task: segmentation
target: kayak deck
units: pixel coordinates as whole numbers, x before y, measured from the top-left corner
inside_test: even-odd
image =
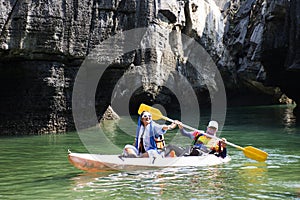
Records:
[[[79,169],[90,172],[96,172],[116,170],[132,170],[150,168],[173,167],[200,167],[217,165],[229,162],[232,159],[228,156],[224,159],[211,154],[203,156],[187,156],[179,157],[151,158],[134,158],[122,157],[119,155],[102,155],[98,154],[78,153],[69,153],[68,158],[71,163],[72,164]]]

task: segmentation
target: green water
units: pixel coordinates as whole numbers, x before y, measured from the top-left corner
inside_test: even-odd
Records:
[[[292,113],[292,108],[287,106],[273,106],[271,107],[252,107],[228,109],[226,122],[221,136],[236,144],[243,146],[251,145],[269,153],[269,159],[264,163],[258,163],[246,158],[242,152],[232,147],[227,147],[232,158],[230,163],[214,167],[194,168],[168,168],[152,170],[120,172],[86,173],[73,167],[67,160],[67,148],[79,152],[87,152],[77,133],[72,133],[60,135],[52,135],[21,137],[0,137],[0,199],[110,199],[249,199],[300,199],[300,127],[296,125],[296,121]],[[124,134],[124,130],[117,129],[109,122],[106,127],[108,134],[111,126],[111,135],[107,136],[117,146],[121,147],[128,143],[132,143],[132,137]],[[169,143],[177,131],[166,134]],[[182,138],[182,145],[191,142]],[[122,122],[126,127],[126,120]]]

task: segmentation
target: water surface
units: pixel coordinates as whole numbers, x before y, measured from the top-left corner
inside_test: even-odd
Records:
[[[161,169],[117,172],[87,173],[74,168],[67,160],[67,149],[77,152],[88,152],[77,133],[71,133],[59,135],[52,135],[21,137],[0,137],[0,199],[300,199],[300,152],[299,147],[300,127],[296,125],[296,120],[292,113],[292,106],[268,106],[266,107],[245,107],[228,109],[226,121],[221,137],[225,137],[231,142],[243,146],[253,146],[270,153],[267,162],[259,163],[246,158],[241,151],[231,147],[227,147],[232,158],[230,163],[214,167],[194,168],[165,168]],[[131,130],[131,124],[125,124],[128,119],[124,118],[119,124],[124,128],[119,128],[117,123],[107,122],[104,126],[108,138],[117,147],[121,148],[128,143],[132,143],[134,137],[125,133],[127,128]],[[192,142],[185,138],[180,137],[176,130],[166,134],[168,143],[172,142],[181,145],[186,145]],[[96,149],[102,149],[103,145],[95,143]],[[204,116],[204,121],[208,121],[208,116]],[[205,128],[205,125],[198,128]]]

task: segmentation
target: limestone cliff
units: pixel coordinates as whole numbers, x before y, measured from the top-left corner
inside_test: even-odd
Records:
[[[81,1],[75,0],[52,1],[48,0],[0,0],[0,111],[0,134],[10,135],[28,133],[36,134],[65,132],[74,128],[71,105],[73,84],[78,70],[86,56],[96,47],[106,49],[105,43],[103,47],[97,45],[116,34],[126,30],[142,27],[149,27],[162,35],[159,45],[163,45],[172,40],[175,55],[163,52],[159,49],[137,50],[129,53],[118,59],[114,60],[100,81],[95,102],[99,119],[111,103],[111,96],[117,82],[124,74],[139,73],[141,78],[136,81],[137,86],[142,83],[131,99],[131,105],[138,105],[142,102],[161,103],[169,107],[177,107],[173,92],[162,86],[174,71],[178,71],[189,80],[197,95],[200,104],[209,105],[210,101],[203,77],[209,77],[210,73],[199,76],[188,63],[189,56],[183,55],[181,33],[193,38],[204,46],[220,70],[226,87],[229,104],[236,105],[265,104],[278,103],[283,92],[299,104],[300,98],[297,94],[299,85],[296,81],[299,76],[300,4],[297,0],[203,0],[88,0]],[[147,71],[149,64],[155,66],[151,72]],[[141,45],[151,42],[151,35]],[[131,106],[130,111],[135,112],[137,106]],[[173,30],[179,34],[170,34]],[[102,52],[104,57],[109,52]],[[122,92],[124,88],[118,88]]]

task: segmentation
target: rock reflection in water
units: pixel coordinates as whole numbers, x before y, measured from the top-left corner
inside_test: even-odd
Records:
[[[289,128],[291,128],[295,126],[296,122],[296,117],[293,112],[294,107],[290,106],[292,107],[286,107],[284,110],[283,108],[282,118],[283,124],[284,124],[286,129],[288,129],[285,131],[289,131]]]

